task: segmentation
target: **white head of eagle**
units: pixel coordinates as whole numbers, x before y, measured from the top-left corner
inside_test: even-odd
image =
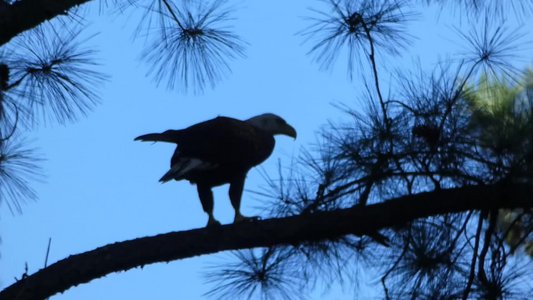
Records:
[[[274,114],[270,113],[266,113],[251,118],[245,121],[248,123],[269,133],[273,135],[281,134],[290,136],[291,137],[296,138],[296,131],[292,126],[288,125],[286,121],[282,118]]]
[[[273,150],[275,144],[274,135],[285,135],[296,138],[297,134],[295,129],[279,116],[271,113],[265,113],[243,121],[232,118],[222,116],[196,124],[181,130],[167,130],[161,133],[153,133],[140,136],[134,139],[139,141],[168,142],[178,144],[171,160],[170,168],[159,181],[164,182],[172,180],[186,180],[197,185],[198,194],[204,210],[209,215],[208,226],[220,224],[213,216],[213,200],[212,187],[228,183],[230,184],[229,195],[235,214],[234,222],[248,220],[240,212],[240,205],[242,193],[247,172],[253,167],[261,163],[269,157]]]

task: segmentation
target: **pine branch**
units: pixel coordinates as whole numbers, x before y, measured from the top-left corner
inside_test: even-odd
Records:
[[[376,204],[332,211],[245,223],[175,232],[110,244],[84,253],[70,256],[18,281],[0,292],[0,299],[42,299],[113,272],[123,271],[153,263],[165,262],[224,251],[278,245],[293,245],[303,242],[337,238],[347,235],[365,235],[373,233],[380,229],[401,226],[416,219],[430,216],[474,210],[485,210],[499,208],[533,208],[533,202],[529,196],[533,191],[533,187],[529,185],[508,183],[504,185],[478,186],[439,190],[401,197]]]
[[[9,42],[12,38],[25,31],[31,29],[48,20],[50,20],[60,15],[66,14],[69,9],[87,2],[90,0],[19,0],[10,5],[2,5],[0,8],[0,46]]]

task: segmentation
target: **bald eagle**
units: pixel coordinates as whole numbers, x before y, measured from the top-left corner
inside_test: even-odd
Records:
[[[244,121],[222,116],[196,124],[182,130],[168,130],[161,133],[154,133],[142,135],[134,139],[138,141],[167,142],[178,144],[170,161],[170,169],[161,177],[160,182],[164,183],[173,179],[177,181],[184,179],[197,186],[197,190],[203,209],[208,215],[208,226],[221,224],[214,218],[213,211],[214,204],[212,191],[213,187],[229,183],[229,197],[235,212],[234,223],[249,219],[240,213],[241,198],[247,173],[250,169],[266,160],[272,153],[275,143],[274,135],[280,134],[296,138],[296,130],[282,118],[274,114],[266,113],[251,118]]]

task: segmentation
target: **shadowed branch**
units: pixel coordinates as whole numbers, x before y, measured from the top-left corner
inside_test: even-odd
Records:
[[[13,3],[14,4],[3,6],[0,10],[0,28],[3,28],[0,32],[0,45],[3,45],[9,42],[14,37],[23,32],[33,28],[46,21],[61,15],[67,14],[67,11],[72,8],[87,2],[89,0],[63,0],[59,1],[51,0],[21,0]]]

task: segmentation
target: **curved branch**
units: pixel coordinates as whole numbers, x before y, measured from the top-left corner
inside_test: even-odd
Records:
[[[0,8],[0,46],[9,42],[12,38],[25,31],[33,28],[46,21],[54,18],[60,15],[65,15],[69,9],[87,2],[91,0],[19,0],[10,5],[2,5]]]
[[[15,133],[19,119],[19,110],[15,103],[11,103],[15,109],[15,121],[11,130],[10,133],[5,136],[5,137],[0,135],[0,143],[4,142],[10,139]]]
[[[175,232],[110,244],[84,253],[70,256],[18,281],[0,292],[0,299],[42,299],[113,272],[123,271],[153,263],[164,262],[224,251],[276,245],[294,245],[302,242],[329,239],[336,239],[346,235],[367,235],[384,228],[400,226],[416,219],[435,215],[493,208],[533,208],[533,201],[528,197],[533,191],[533,186],[522,184],[506,184],[508,185],[476,186],[441,190],[405,196],[368,206],[356,206],[347,209],[252,222]]]

